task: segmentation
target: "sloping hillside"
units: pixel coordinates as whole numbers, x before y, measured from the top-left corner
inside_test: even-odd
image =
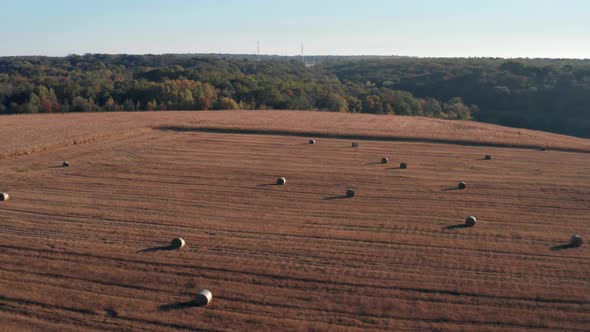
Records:
[[[398,140],[468,144],[496,146],[511,146],[533,148],[545,147],[551,149],[590,152],[590,140],[542,132],[464,121],[450,121],[431,118],[330,113],[297,111],[210,111],[208,112],[147,112],[35,115],[7,116],[0,118],[0,130],[3,134],[3,141],[0,147],[0,157],[25,154],[37,151],[117,137],[126,137],[155,128],[164,128],[176,130],[186,130],[225,131],[259,133],[312,135],[330,137],[354,137],[367,139]]]
[[[0,327],[7,330],[78,331],[82,330],[241,331],[395,331],[414,330],[489,331],[590,330],[590,257],[587,243],[577,248],[567,245],[572,232],[590,238],[590,153],[436,143],[440,139],[490,144],[536,144],[569,149],[587,149],[587,140],[462,122],[444,122],[425,119],[296,112],[207,112],[199,113],[85,114],[1,118],[0,129],[10,138],[3,149],[34,153],[6,156],[0,161],[0,191],[10,193],[9,201],[0,202]],[[359,148],[352,148],[350,139],[319,137],[312,146],[305,137],[277,135],[280,131],[389,138],[428,138],[423,142],[356,140]],[[207,306],[197,306],[194,299],[202,288],[213,292],[213,302]],[[171,239],[181,236],[187,243],[180,251],[169,248]],[[468,215],[477,217],[476,227],[464,227]],[[357,197],[345,198],[347,188],[354,188]],[[287,185],[275,185],[276,177],[286,177]],[[457,190],[458,182],[465,181],[467,189]],[[66,159],[72,166],[61,166]]]

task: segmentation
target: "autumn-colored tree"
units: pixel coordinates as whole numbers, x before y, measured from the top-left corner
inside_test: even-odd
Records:
[[[590,137],[590,60],[521,59],[508,61],[501,59],[333,58],[319,58],[313,70],[279,57],[268,61],[244,61],[228,55],[204,57],[179,55],[153,56],[116,56],[87,54],[62,58],[22,57],[0,58],[0,113],[92,111],[120,111],[179,109],[198,110],[234,108],[234,104],[217,95],[239,101],[238,109],[290,109],[325,110],[382,114],[418,115],[456,119],[468,119]],[[457,95],[462,100],[453,100]]]
[[[146,109],[149,111],[153,111],[158,109],[158,104],[155,100],[151,100],[153,101],[148,102],[146,106]]]
[[[221,98],[219,107],[223,110],[234,110],[239,109],[239,104],[233,99],[228,97],[224,97],[222,98]]]
[[[40,86],[38,90],[38,94],[40,99],[40,112],[46,113],[50,113],[56,111],[60,109],[60,105],[54,89],[53,88],[49,89],[44,86]]]
[[[42,98],[44,99],[40,99],[40,112],[47,113],[51,113],[52,111],[52,104],[50,100],[46,98]]]
[[[208,110],[212,108],[212,102],[207,98],[203,96],[201,98],[200,96],[196,102],[196,109],[199,110]]]

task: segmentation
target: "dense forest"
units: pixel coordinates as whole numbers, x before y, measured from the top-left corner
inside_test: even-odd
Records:
[[[62,57],[0,57],[0,114],[71,112],[169,110],[273,109],[325,110],[329,111],[428,116],[450,119],[469,119],[517,127],[544,130],[590,138],[590,60],[505,59],[487,58],[449,59],[397,57],[309,57],[304,60],[296,57],[237,55],[112,55],[91,54]]]

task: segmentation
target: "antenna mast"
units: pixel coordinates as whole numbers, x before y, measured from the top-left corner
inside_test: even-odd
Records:
[[[260,42],[258,39],[257,44],[257,61],[260,61]]]
[[[305,64],[304,49],[304,45],[302,42],[301,47],[301,57],[303,64]]]

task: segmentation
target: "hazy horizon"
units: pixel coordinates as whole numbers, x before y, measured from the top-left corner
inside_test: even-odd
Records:
[[[360,4],[354,1],[318,1],[302,0],[295,3],[278,3],[267,0],[244,1],[236,0],[172,0],[168,1],[148,0],[90,0],[83,3],[72,0],[57,0],[50,2],[27,0],[16,1],[0,0],[7,17],[0,22],[0,56],[24,56],[28,55],[61,56],[90,53],[113,54],[256,54],[259,40],[261,54],[291,56],[300,54],[302,43],[306,55],[361,56],[465,57],[538,58],[557,58],[590,59],[590,45],[587,41],[590,24],[586,17],[590,9],[590,3],[580,0],[571,0],[558,3],[549,0],[485,1],[450,0],[445,2],[430,0],[415,1],[411,3],[402,1],[368,0]]]
[[[341,54],[337,55],[333,54],[305,54],[305,58],[322,57],[379,57],[404,58],[433,59],[505,59],[509,60],[513,59],[546,60],[590,60],[590,57],[585,58],[549,57],[498,57],[490,56],[420,56],[410,55],[388,54]],[[255,53],[217,53],[211,52],[213,53],[73,53],[62,55],[29,54],[11,55],[0,55],[0,57],[37,57],[60,58],[64,58],[70,56],[99,55],[107,55],[111,56],[124,55],[151,56],[174,55],[216,56],[222,56],[226,55],[233,56],[248,56],[253,57],[258,55]],[[299,57],[302,55],[296,54],[287,55],[283,54],[268,54],[260,53],[260,57]]]

